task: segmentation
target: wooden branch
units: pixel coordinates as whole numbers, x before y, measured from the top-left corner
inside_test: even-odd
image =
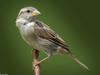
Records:
[[[39,58],[38,60],[39,55],[39,51],[37,50],[32,50],[32,54],[33,58],[32,65],[34,72],[35,75],[40,75],[40,64],[36,65],[37,62],[39,62]]]

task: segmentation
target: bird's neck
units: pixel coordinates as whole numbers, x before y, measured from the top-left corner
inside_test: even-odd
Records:
[[[36,17],[31,17],[27,19],[29,22],[32,22],[36,20]]]
[[[21,17],[17,18],[16,23],[17,27],[21,28],[22,26],[32,22],[35,22],[36,21],[36,17],[31,17],[27,19],[28,18],[19,18]]]

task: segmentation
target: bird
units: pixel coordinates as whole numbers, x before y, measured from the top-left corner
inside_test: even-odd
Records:
[[[40,14],[39,10],[32,6],[27,6],[29,7],[25,7],[21,9],[16,19],[16,25],[21,35],[21,36],[25,42],[29,45],[34,49],[39,50],[37,51],[42,51],[48,56],[43,59],[39,61],[42,62],[45,60],[46,60],[52,56],[53,56],[58,53],[67,54],[67,56],[74,60],[75,61],[83,67],[88,70],[88,67],[80,61],[79,61],[75,55],[69,48],[69,47],[63,39],[53,30],[46,24],[43,22],[37,19],[37,15],[38,17],[41,13]]]

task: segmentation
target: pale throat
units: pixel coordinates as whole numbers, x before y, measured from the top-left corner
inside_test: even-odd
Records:
[[[16,22],[19,24],[21,24],[25,25],[32,22],[35,22],[36,18],[37,17],[33,17],[33,16],[29,18],[28,19],[20,17],[21,18],[18,18]]]
[[[30,17],[27,19],[29,22],[32,22],[36,20],[36,17],[34,16]]]

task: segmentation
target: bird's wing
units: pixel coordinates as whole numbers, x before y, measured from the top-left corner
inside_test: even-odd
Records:
[[[68,50],[69,50],[67,45],[65,43],[63,39],[61,38],[60,37],[60,36],[56,33],[48,26],[47,25],[40,21],[36,21],[34,28],[34,31],[36,35],[44,39],[46,39],[54,43],[59,46],[60,46],[65,49]]]

